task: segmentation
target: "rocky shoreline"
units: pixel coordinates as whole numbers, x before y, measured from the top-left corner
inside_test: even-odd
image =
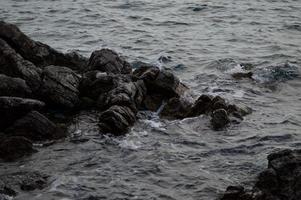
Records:
[[[210,116],[212,130],[222,130],[232,123],[240,123],[244,116],[251,113],[251,109],[237,106],[228,102],[220,96],[201,95],[195,102],[185,100],[185,93],[189,92],[189,88],[184,84],[169,69],[161,68],[144,63],[138,68],[134,70],[129,62],[115,52],[109,49],[94,50],[89,59],[74,52],[65,54],[57,51],[45,44],[32,40],[27,36],[15,25],[0,21],[0,154],[0,160],[5,161],[13,161],[22,157],[30,155],[36,151],[33,144],[37,142],[45,143],[67,137],[66,130],[68,126],[68,120],[80,111],[85,110],[95,110],[100,113],[98,123],[100,134],[124,135],[135,122],[139,111],[159,111],[159,117],[171,120],[195,117],[204,114]],[[0,182],[0,194],[15,196],[18,189],[25,190],[41,189],[47,185],[47,175],[42,175],[37,172],[23,172],[22,176],[9,175],[15,182],[9,183],[5,181]],[[237,187],[230,187],[223,199],[227,199],[239,189],[241,195],[245,191]],[[62,117],[57,117],[54,113],[58,113]],[[29,173],[35,173],[35,176],[27,175]]]

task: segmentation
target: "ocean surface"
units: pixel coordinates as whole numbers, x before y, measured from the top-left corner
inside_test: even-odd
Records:
[[[301,54],[301,0],[278,1],[274,0],[206,0],[150,0],[0,0],[0,19],[17,25],[32,38],[48,44],[57,49],[65,52],[75,50],[88,57],[92,51],[102,48],[111,48],[123,55],[135,66],[138,61],[148,62],[171,69],[192,89],[187,98],[195,98],[201,94],[219,95],[234,103],[251,107],[254,113],[247,116],[241,124],[233,124],[224,131],[211,131],[208,116],[172,121],[158,119],[157,113],[140,113],[138,121],[127,135],[122,137],[107,136],[98,134],[97,121],[98,113],[83,112],[76,117],[69,128],[70,136],[66,139],[48,147],[41,148],[36,144],[39,152],[31,156],[12,163],[0,163],[0,174],[24,170],[36,170],[51,175],[49,185],[44,189],[20,194],[16,199],[47,200],[91,200],[97,199],[120,200],[210,200],[219,198],[228,185],[239,184],[250,187],[260,171],[267,167],[266,157],[268,153],[281,148],[301,148],[301,80],[300,76]],[[235,72],[243,72],[250,69],[254,72],[253,80],[248,79],[236,80],[230,75]]]

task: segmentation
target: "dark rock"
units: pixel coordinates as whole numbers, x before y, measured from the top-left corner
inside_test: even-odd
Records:
[[[174,97],[169,100],[163,108],[163,109],[160,114],[160,118],[161,117],[169,119],[183,119],[187,117],[188,113],[190,110],[192,105],[188,102],[183,99]]]
[[[207,95],[201,95],[195,102],[191,109],[191,110],[188,115],[188,117],[195,117],[200,115],[203,114],[209,113],[212,109],[212,97]]]
[[[164,101],[165,101],[169,100],[167,99],[161,94],[148,94],[150,95],[146,95],[144,100],[143,103],[143,107],[147,110],[155,112],[160,108]]]
[[[169,70],[164,69],[160,70],[159,68],[155,67],[144,66],[135,70],[132,75],[137,79],[143,80],[145,82],[148,92],[148,94],[159,94],[157,93],[164,94],[165,98],[179,97],[183,95],[188,89],[183,83],[181,83],[179,79]]]
[[[30,88],[29,88],[24,80],[19,78],[15,78],[9,77],[3,74],[0,74],[0,96],[5,96],[24,97],[30,97],[32,94],[32,92]]]
[[[211,116],[211,124],[214,130],[218,130],[224,128],[228,123],[229,125],[230,120],[228,116],[228,114],[226,110],[222,109],[218,109],[214,111],[213,112]]]
[[[40,42],[35,42],[37,41],[32,40],[22,32],[21,32],[19,28],[14,25],[0,21],[0,37],[4,40],[14,49],[25,59],[33,63],[39,67],[44,67],[50,65],[65,66],[71,68],[75,70],[79,70],[84,69],[86,65],[85,61],[86,59],[79,55],[74,53],[64,54],[55,50],[47,45]]]
[[[139,80],[140,81],[120,84],[120,85],[107,93],[101,94],[97,102],[98,107],[103,110],[108,108],[113,105],[126,106],[130,108],[136,113],[141,105],[146,93],[146,89],[143,81]]]
[[[124,83],[128,83],[132,81],[130,76],[119,75],[109,74],[103,72],[97,71],[91,71],[84,74],[80,83],[79,92],[80,90],[80,95],[83,97],[88,97],[94,100],[97,100],[100,95],[110,91],[111,90]]]
[[[231,199],[238,200],[297,200],[301,199],[301,150],[283,150],[270,154],[268,157],[269,164],[267,169],[259,174],[258,179],[254,187],[250,190],[245,190],[236,195]],[[229,200],[232,198],[222,198],[222,200]],[[228,190],[224,197],[227,196]]]
[[[70,109],[75,107],[79,105],[79,96],[78,98],[79,93],[78,89],[80,80],[80,78],[75,72],[70,69],[65,67],[53,66],[48,66],[44,68],[42,75],[42,85],[40,91],[40,96],[48,105],[53,106]]]
[[[116,74],[130,74],[132,71],[131,65],[121,57],[115,52],[109,49],[100,49],[102,50],[94,51],[91,55],[91,56],[89,60],[88,69],[91,70],[97,70],[103,72],[111,73]]]
[[[40,76],[41,70],[36,67],[35,65],[28,61],[23,59],[18,53],[8,45],[5,41],[0,38],[0,73],[2,73],[12,77],[18,77],[25,80],[28,86],[34,91],[38,90],[40,86],[40,81],[41,83]],[[0,32],[2,31],[1,26],[0,24]]]
[[[252,76],[253,76],[253,72],[239,72],[231,74],[233,78],[239,80],[245,78],[253,79]]]
[[[18,120],[11,126],[7,129],[5,131],[6,134],[12,136],[23,136],[33,141],[38,141],[47,140],[58,139],[64,136],[65,136],[62,130],[59,128],[52,122],[43,115],[36,111],[32,111],[26,115],[22,118]]]
[[[35,152],[36,152],[33,148],[33,146],[30,140],[29,140],[24,137],[9,137],[7,138],[1,139],[0,144],[0,158],[6,161],[12,161],[16,159],[20,158],[26,155],[29,155]]]
[[[133,125],[133,124],[136,120],[136,117],[134,112],[133,112],[129,107],[116,105],[111,107],[107,110],[100,114],[99,121],[100,132],[103,133],[111,133],[115,135],[121,135],[127,132],[128,128]]]
[[[17,172],[9,174],[4,174],[0,176],[0,191],[2,187],[3,188],[6,188],[10,190],[8,191],[14,191],[10,194],[6,194],[12,196],[16,196],[19,191],[20,193],[20,190],[27,191],[31,191],[37,189],[42,189],[46,187],[47,185],[47,181],[49,176],[39,172],[28,172],[23,171],[21,172]]]
[[[42,102],[37,100],[20,98],[18,97],[0,97],[0,114],[1,112],[0,119],[0,130],[6,128],[11,125],[14,121],[20,118],[29,112],[33,110],[41,110],[44,108],[45,104]]]

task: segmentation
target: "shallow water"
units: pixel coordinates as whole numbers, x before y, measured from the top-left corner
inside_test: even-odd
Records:
[[[301,84],[300,80],[301,50],[301,4],[299,0],[288,0],[284,1],[262,0],[247,1],[239,0],[217,1],[141,0],[0,0],[0,19],[17,24],[25,33],[35,39],[46,43],[61,51],[76,50],[88,57],[93,50],[105,47],[111,48],[119,52],[132,62],[139,61],[149,62],[171,68],[188,85],[192,88],[192,99],[202,93],[221,95],[231,102],[248,105],[254,111],[240,124],[230,126],[227,130],[215,132],[210,130],[208,117],[204,116],[178,121],[167,121],[158,119],[155,113],[141,114],[140,119],[125,137],[112,137],[99,135],[97,129],[97,113],[82,113],[77,117],[69,128],[71,137],[47,148],[40,148],[38,153],[14,163],[0,163],[0,173],[7,173],[20,170],[32,169],[51,174],[50,185],[43,190],[20,194],[16,199],[81,199],[96,197],[100,199],[175,199],[180,200],[215,199],[225,190],[226,186],[240,183],[250,186],[257,173],[266,167],[266,155],[277,148],[301,148]],[[243,63],[251,63],[254,68],[254,80],[233,80],[231,73],[243,70]],[[268,66],[288,62],[288,66],[272,67]]]

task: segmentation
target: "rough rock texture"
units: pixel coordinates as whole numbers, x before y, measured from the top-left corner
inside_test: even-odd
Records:
[[[26,115],[22,118],[18,120],[11,126],[7,129],[5,131],[6,134],[10,136],[24,136],[24,137],[33,141],[49,140],[54,139],[58,139],[64,136],[64,134],[62,130],[56,126],[56,125],[43,115],[36,111],[32,111]]]
[[[79,103],[79,96],[78,98],[79,93],[78,89],[80,78],[75,72],[70,69],[65,67],[53,66],[48,66],[44,68],[42,75],[42,84],[40,90],[40,98],[44,100],[48,104],[52,106],[57,106],[63,108],[68,108],[68,109],[76,107]]]
[[[47,180],[49,176],[39,172],[21,171],[22,172],[17,172],[9,174],[6,174],[0,175],[0,193],[4,194],[11,197],[16,196],[21,190],[26,191],[31,191],[37,189],[42,189],[46,187],[47,185]]]
[[[139,81],[135,82],[123,83],[118,86],[112,90],[99,96],[97,103],[98,107],[103,110],[108,108],[113,105],[126,106],[130,108],[136,113],[141,105],[143,100],[146,93],[146,89],[143,81]]]
[[[28,85],[34,91],[38,90],[40,86],[40,77],[41,69],[39,69],[32,63],[24,59],[0,37],[0,73],[2,73],[12,77],[18,77],[25,80]],[[2,31],[1,26],[0,24],[0,32]]]
[[[139,68],[134,71],[133,74],[136,79],[142,80],[144,81],[148,91],[148,94],[159,93],[164,94],[165,97],[170,98],[175,97],[179,97],[183,95],[185,91],[189,90],[188,89],[185,85],[181,83],[179,79],[169,70],[163,69],[161,70],[157,67],[144,66],[144,67]]]
[[[80,94],[83,97],[88,97],[94,100],[97,100],[100,95],[108,92],[120,85],[124,83],[128,83],[132,81],[130,76],[124,75],[120,75],[108,74],[103,72],[97,71],[91,71],[84,74],[81,80],[79,88]]]
[[[103,133],[111,133],[115,135],[121,135],[127,132],[128,128],[132,125],[133,125],[136,120],[136,116],[134,112],[129,107],[116,105],[111,107],[102,113],[99,118],[99,124],[100,132]]]
[[[25,59],[33,63],[39,67],[44,67],[50,65],[66,66],[71,68],[75,70],[79,70],[84,69],[86,65],[85,61],[86,59],[79,55],[74,53],[64,54],[55,50],[47,45],[40,42],[37,42],[31,39],[22,32],[20,30],[17,26],[1,21],[0,22],[0,37],[4,40],[13,48]]]
[[[4,130],[3,129],[8,127],[9,126],[16,120],[33,110],[41,110],[44,108],[45,104],[42,102],[37,100],[20,98],[18,97],[0,97],[0,114],[1,112],[0,119],[0,130]]]
[[[154,112],[158,111],[158,109],[164,104],[162,103],[168,101],[168,99],[163,96],[165,95],[159,94],[148,94],[150,95],[146,95],[143,102],[143,106],[144,110],[148,110]]]
[[[24,137],[9,137],[7,138],[0,138],[0,159],[4,160],[5,161],[12,161],[16,159],[20,158],[26,155],[29,155],[35,152],[36,152],[33,148],[33,146],[30,140],[29,140]]]
[[[173,120],[174,119],[183,119],[187,117],[187,113],[189,112],[191,108],[191,104],[183,99],[175,97],[169,100],[163,108],[163,109],[160,114],[160,118],[161,117]]]
[[[111,73],[116,74],[130,74],[132,71],[131,65],[121,57],[115,52],[109,49],[102,49],[93,52],[89,60],[88,67],[89,70],[97,70],[103,72]]]
[[[32,92],[30,88],[29,88],[24,80],[19,78],[15,78],[9,77],[3,74],[0,74],[0,96],[5,96],[24,97],[30,97],[32,94]]]
[[[213,112],[211,116],[211,124],[214,130],[218,130],[224,128],[228,123],[229,125],[230,121],[227,111],[221,108],[222,109],[218,109],[214,111]]]
[[[227,190],[221,200],[297,200],[301,199],[301,149],[298,150],[284,150],[273,153],[268,156],[268,167],[264,172],[260,173],[253,189],[251,190],[246,190],[240,186],[231,186],[227,188]]]

